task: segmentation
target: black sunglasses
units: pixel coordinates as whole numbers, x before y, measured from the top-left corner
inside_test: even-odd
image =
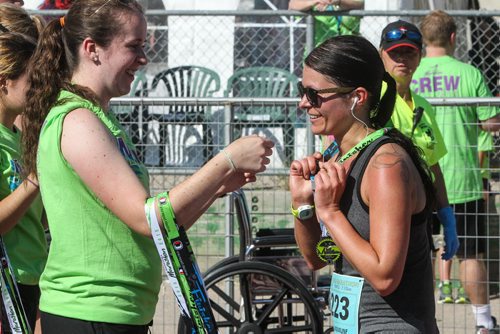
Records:
[[[299,94],[301,98],[306,95],[308,101],[312,107],[319,107],[321,104],[321,97],[317,94],[326,93],[333,93],[344,94],[352,92],[356,87],[339,87],[329,88],[318,90],[308,87],[303,86],[302,82],[298,82],[297,87]]]
[[[400,40],[405,36],[410,40],[419,43],[423,42],[422,41],[422,36],[419,32],[404,30],[406,29],[395,29],[397,30],[392,30],[386,33],[384,36],[385,41],[390,41],[388,42]]]

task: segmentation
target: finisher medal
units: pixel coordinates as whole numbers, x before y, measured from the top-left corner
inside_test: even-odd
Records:
[[[339,258],[341,254],[340,249],[336,246],[331,237],[322,237],[316,246],[316,252],[319,258],[323,261],[329,264],[334,264]]]
[[[316,253],[321,260],[329,264],[336,264],[336,262],[341,257],[342,253],[338,246],[334,243],[322,221],[318,219],[321,230],[321,238],[316,247]],[[360,142],[352,148],[337,161],[342,163],[365,148],[377,139],[384,135],[390,129],[386,128],[382,128],[368,135]],[[339,147],[335,140],[334,140],[327,149],[323,152],[323,161],[325,162],[332,158],[334,155],[339,154]],[[314,175],[311,175],[311,180],[313,195],[315,191],[315,186]],[[337,270],[341,271],[342,261],[339,261]]]

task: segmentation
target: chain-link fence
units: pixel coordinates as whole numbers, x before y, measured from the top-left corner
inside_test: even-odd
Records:
[[[139,74],[130,94],[132,96],[191,98],[218,97],[266,97],[273,98],[292,97],[296,95],[296,83],[301,76],[303,57],[317,42],[328,36],[317,36],[322,30],[314,34],[320,23],[319,18],[329,15],[345,22],[341,17],[349,16],[357,19],[360,32],[378,47],[380,32],[387,23],[400,18],[418,23],[428,11],[423,10],[401,11],[362,11],[311,13],[279,10],[233,11],[175,11],[151,10],[147,12],[148,36],[146,47],[149,63]],[[214,128],[208,123],[220,121],[221,111],[196,108],[179,113],[168,106],[128,110],[118,110],[121,120],[131,124],[132,136],[139,145],[139,153],[149,166],[172,166],[176,165],[199,166],[217,150],[219,136],[213,134]],[[479,11],[450,11],[458,25],[455,57],[481,68],[492,92],[497,96],[499,80],[500,30],[494,16],[500,13]],[[242,126],[242,133],[248,133],[249,125],[268,124],[266,128],[283,125],[282,132],[272,134],[284,139],[280,143],[285,149],[279,159],[286,165],[290,160],[294,137],[293,128],[303,126],[304,122],[303,115],[288,109],[283,112],[277,108],[239,107],[238,118],[248,126]],[[37,11],[48,18],[60,16],[60,11]],[[152,147],[149,151],[144,149],[146,145],[152,146],[163,141],[167,146]],[[193,124],[193,127],[178,127],[180,123]],[[177,125],[165,124],[171,121]]]
[[[287,11],[262,11],[223,12],[189,12],[181,11],[167,12],[153,11],[148,16],[150,38],[148,45],[148,53],[151,69],[149,73],[153,76],[158,70],[184,65],[194,65],[206,67],[215,71],[221,79],[221,89],[213,94],[220,97],[228,92],[227,79],[239,69],[260,66],[275,67],[287,70],[300,78],[302,60],[307,51],[312,49],[314,43],[323,40],[329,36],[315,36],[315,28],[318,28],[318,34],[325,31],[320,30],[321,21],[317,19],[328,15],[335,17],[347,16],[345,12],[332,12],[321,15]],[[498,64],[500,38],[498,22],[494,18],[495,13],[480,11],[450,11],[457,23],[457,39],[455,56],[459,59],[473,64],[482,70],[494,95],[498,94],[499,69]],[[414,11],[386,12],[358,11],[350,11],[349,15],[358,19],[359,31],[378,47],[380,33],[386,24],[399,18],[413,22],[418,25],[422,17],[429,11]]]
[[[429,11],[421,10],[389,11],[385,12],[356,10],[345,12],[304,13],[284,10],[228,11],[173,11],[151,10],[147,12],[148,27],[147,52],[149,63],[144,70],[150,81],[160,71],[179,66],[200,66],[213,70],[220,79],[220,88],[212,94],[216,96],[223,96],[232,90],[228,86],[228,80],[238,69],[263,66],[281,68],[300,78],[303,58],[307,50],[311,50],[315,42],[322,40],[328,36],[315,36],[315,27],[321,34],[319,18],[327,16],[340,17],[350,16],[358,19],[359,32],[378,47],[380,34],[386,24],[399,18],[413,22],[418,25],[421,19]],[[488,11],[463,11],[455,10],[448,12],[455,18],[457,25],[457,40],[455,56],[459,59],[473,64],[482,70],[494,95],[498,94],[499,69],[498,65],[500,38],[500,29],[495,15],[500,16],[500,12]],[[50,18],[61,15],[62,11],[32,11]],[[155,96],[163,96],[161,92],[150,92]]]
[[[242,135],[254,133],[263,134],[274,139],[276,146],[270,167],[254,184],[246,187],[253,230],[266,227],[283,228],[294,226],[289,213],[288,167],[292,159],[300,157],[319,148],[320,143],[309,130],[304,112],[297,108],[296,84],[301,76],[301,65],[305,52],[314,45],[314,18],[309,14],[286,11],[219,12],[159,11],[148,11],[148,33],[147,54],[150,61],[134,82],[129,98],[122,98],[113,100],[113,110],[127,129],[141,157],[151,171],[151,190],[153,194],[171,188],[190,175],[232,140]],[[498,93],[498,76],[499,38],[498,25],[492,15],[500,15],[496,12],[458,11],[452,12],[458,24],[456,57],[481,68],[492,91]],[[189,232],[201,269],[205,270],[221,259],[237,252],[237,237],[233,223],[233,214],[226,199],[219,199]],[[491,158],[492,191],[488,209],[489,246],[486,256],[489,272],[490,294],[498,297],[500,238],[498,217],[500,202],[500,140],[497,134]],[[398,17],[417,23],[428,11],[380,12],[352,11],[346,14],[361,17],[361,32],[372,32],[370,40],[377,45],[377,37],[385,25]],[[474,325],[468,305],[442,305],[437,308],[441,332],[472,332]],[[178,311],[167,285],[162,290],[152,333],[175,333]],[[497,298],[492,300],[492,314],[500,314],[500,306]],[[493,99],[480,102],[500,106],[500,100]],[[471,101],[459,101],[454,103],[480,103],[479,99]],[[57,17],[60,12],[43,12]],[[434,104],[454,102],[434,100]]]

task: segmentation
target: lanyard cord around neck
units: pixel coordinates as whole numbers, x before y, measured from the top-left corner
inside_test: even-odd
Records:
[[[368,135],[341,157],[338,162],[341,163],[345,162],[348,159],[368,146],[373,142],[388,132],[388,128],[382,128]],[[333,155],[339,152],[338,144],[334,141],[325,151],[323,154],[323,158],[325,162],[329,160]]]
[[[386,134],[389,128],[382,128],[368,135],[352,148],[344,155],[340,158],[338,162],[342,163],[368,146],[376,140]],[[323,155],[323,159],[325,162],[332,158],[335,154],[339,153],[339,147],[335,139],[324,152]],[[322,234],[321,238],[328,237],[328,232],[323,222],[320,219],[319,222]],[[314,176],[311,176],[311,180],[314,193],[315,187]]]

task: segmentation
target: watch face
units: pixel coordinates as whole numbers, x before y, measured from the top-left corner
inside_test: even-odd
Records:
[[[302,208],[304,209],[299,208],[298,218],[302,220],[311,218],[313,214],[313,209],[309,207],[310,208]]]

